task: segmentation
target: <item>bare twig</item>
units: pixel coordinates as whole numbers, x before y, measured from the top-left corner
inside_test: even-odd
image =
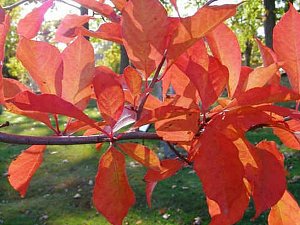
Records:
[[[21,5],[25,3],[30,1],[28,0],[21,0],[11,5],[5,6],[2,8],[5,10],[11,10],[19,6],[20,5]]]
[[[38,145],[70,145],[87,144],[91,144],[105,142],[111,142],[111,138],[104,135],[79,136],[51,136],[47,137],[37,136],[29,136],[10,134],[0,132],[0,142],[15,144]],[[158,140],[162,140],[158,135],[154,133],[136,132],[132,132],[130,133],[116,133],[114,136],[116,140],[124,140],[141,139]]]
[[[56,1],[61,2],[67,5],[77,9],[80,10],[80,7],[77,6],[67,2],[63,0],[58,0]]]
[[[219,1],[217,0],[210,0],[203,6],[208,6],[214,2]]]
[[[167,143],[170,148],[176,155],[176,156],[188,164],[188,165],[192,165],[192,162],[191,162],[178,152],[176,148],[169,142],[167,142]]]
[[[145,93],[145,94],[141,100],[139,106],[137,110],[137,120],[139,120],[143,109],[148,97],[150,94],[151,90],[154,86],[158,79],[158,77],[165,61],[166,59],[166,55],[165,53],[160,63],[157,68],[152,80],[150,84],[147,89],[150,90],[149,92]]]

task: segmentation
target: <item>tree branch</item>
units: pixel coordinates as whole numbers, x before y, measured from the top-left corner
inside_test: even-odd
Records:
[[[69,145],[88,144],[92,144],[104,142],[109,142],[112,140],[105,135],[78,136],[51,136],[47,137],[37,136],[29,136],[10,134],[0,132],[0,142],[15,144],[36,145]],[[154,133],[136,132],[131,132],[129,133],[117,133],[113,136],[118,140],[125,140],[140,139],[157,140],[161,140],[161,137]]]
[[[219,1],[217,0],[210,0],[203,6],[208,6],[214,2]]]
[[[178,152],[176,148],[169,142],[167,142],[167,143],[170,148],[176,155],[176,156],[188,164],[188,165],[192,165],[192,162],[191,162]]]
[[[20,5],[21,5],[25,3],[30,1],[28,0],[21,0],[11,5],[5,6],[2,8],[5,10],[11,10],[19,6]]]

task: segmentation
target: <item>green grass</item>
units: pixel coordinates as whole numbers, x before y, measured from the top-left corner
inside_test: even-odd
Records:
[[[7,144],[0,143],[0,224],[13,225],[32,225],[36,224],[59,225],[90,225],[99,224],[104,225],[108,224],[103,217],[96,212],[92,205],[91,199],[93,187],[90,182],[94,180],[101,152],[94,151],[94,145],[66,146],[48,146],[44,158],[44,162],[33,178],[25,198],[20,198],[16,192],[9,185],[6,177],[4,176],[9,164],[26,146]],[[197,177],[191,168],[185,168],[175,176],[158,184],[154,192],[152,210],[147,207],[144,191],[145,185],[143,179],[146,169],[128,160],[127,170],[130,183],[135,191],[137,201],[135,206],[130,211],[123,224],[144,224],[148,225],[159,224],[169,225],[184,224],[192,224],[195,217],[200,217],[203,224],[209,224],[209,217],[202,189]],[[0,118],[0,123],[9,120],[12,125],[0,130],[5,132],[32,135],[51,135],[48,129],[36,122],[4,112]],[[283,148],[286,159],[286,166],[289,170],[288,179],[290,182],[293,177],[300,175],[300,156],[298,152]],[[262,129],[248,134],[248,139],[254,143],[264,139],[279,141],[272,133],[270,129]],[[254,222],[249,222],[254,213],[253,205],[251,203],[244,219],[237,224],[242,225],[252,224],[259,225],[266,224],[266,213]],[[295,183],[289,183],[289,189],[299,202],[300,196],[300,185],[299,181]],[[145,144],[158,151],[157,143],[152,141],[146,141]],[[96,110],[90,109],[87,113],[97,116]],[[171,214],[168,219],[163,219],[163,214]],[[82,196],[78,199],[72,198],[78,193]]]

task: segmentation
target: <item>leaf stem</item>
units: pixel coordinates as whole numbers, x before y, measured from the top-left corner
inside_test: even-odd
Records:
[[[169,142],[167,142],[167,143],[170,148],[176,155],[176,156],[185,162],[189,165],[192,165],[192,162],[191,162],[181,154],[180,154],[174,146]]]

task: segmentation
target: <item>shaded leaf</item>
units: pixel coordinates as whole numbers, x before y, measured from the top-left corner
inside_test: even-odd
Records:
[[[128,180],[126,173],[125,157],[120,153],[113,147],[111,146],[105,154],[101,158],[99,164],[98,171],[96,177],[93,195],[93,201],[96,208],[109,222],[115,225],[121,225],[124,218],[127,215],[129,208],[133,206],[135,202],[135,197],[133,191],[129,185]]]
[[[21,153],[10,165],[8,169],[8,175],[9,175],[8,179],[12,187],[20,193],[21,197],[25,197],[26,192],[30,182],[33,176],[36,171],[40,166],[43,160],[43,154],[47,146],[43,145],[33,145]]]
[[[129,66],[124,69],[124,77],[128,88],[133,96],[134,97],[136,97],[141,93],[142,89],[142,85],[143,83],[142,78],[138,71],[137,71],[132,67]]]

